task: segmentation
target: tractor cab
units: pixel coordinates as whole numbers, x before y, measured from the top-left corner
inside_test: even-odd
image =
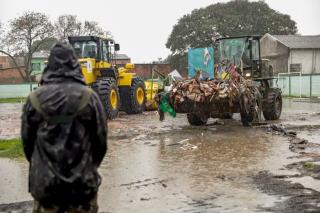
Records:
[[[263,69],[266,65],[262,63],[267,63],[267,61],[261,59],[260,48],[260,40],[261,36],[243,36],[241,37],[235,37],[221,38],[216,40],[215,45],[216,57],[215,61],[218,66],[228,66],[232,64],[236,66],[238,71],[243,77],[252,79],[256,80],[263,79],[272,78],[272,73],[271,66],[267,66],[268,68],[267,70]]]
[[[73,47],[79,59],[80,58],[92,58],[97,60],[98,61],[103,61],[108,62],[112,64],[115,58],[115,52],[119,50],[120,50],[120,45],[115,43],[111,38],[94,36],[73,36],[75,37],[70,37],[68,38],[70,43]]]
[[[118,71],[115,67],[116,63],[115,58],[116,51],[120,50],[119,44],[115,44],[112,39],[98,36],[75,36],[67,38],[72,46],[73,47],[81,65],[83,75],[86,82],[89,85],[97,81],[97,77],[112,77],[116,79],[118,78]]]

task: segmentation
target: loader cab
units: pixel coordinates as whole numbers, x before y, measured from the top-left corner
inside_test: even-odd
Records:
[[[260,36],[243,36],[241,37],[234,37],[222,38],[218,39],[215,43],[216,53],[216,58],[215,60],[216,64],[222,64],[226,66],[232,64],[236,66],[239,72],[243,77],[248,78],[252,78],[256,79],[264,77],[262,70],[262,63],[260,49]]]
[[[72,37],[69,37],[68,39],[70,43],[73,47],[75,51],[75,52],[79,59],[89,58],[94,59],[97,61],[103,61],[115,65],[115,59],[116,51],[120,50],[120,45],[115,43],[112,39],[108,38],[101,37],[95,36],[76,36]]]
[[[104,37],[96,36],[73,36],[68,38],[69,42],[72,46],[79,60],[81,67],[82,73],[84,77],[86,84],[90,85],[98,80],[96,78],[105,77],[111,77],[117,79],[119,74],[116,66],[116,61],[115,57],[116,53],[120,48],[119,44],[116,44],[112,39]]]

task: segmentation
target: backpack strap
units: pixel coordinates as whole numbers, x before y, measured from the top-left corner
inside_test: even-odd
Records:
[[[91,96],[93,92],[92,89],[88,88],[86,88],[78,104],[78,106],[74,113],[70,115],[65,115],[49,116],[42,110],[41,105],[39,101],[35,92],[31,92],[29,96],[30,101],[32,105],[36,110],[36,111],[40,113],[48,123],[56,124],[61,123],[67,123],[72,122],[75,117],[86,107],[89,102]]]

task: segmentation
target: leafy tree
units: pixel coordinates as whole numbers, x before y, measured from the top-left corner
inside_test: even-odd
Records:
[[[211,45],[216,37],[223,37],[245,35],[262,35],[266,33],[283,35],[284,34],[293,34],[297,33],[297,29],[295,21],[291,20],[289,15],[282,14],[272,9],[263,1],[253,2],[242,0],[237,0],[224,3],[219,3],[208,6],[209,7],[194,10],[189,14],[183,16],[174,27],[166,43],[166,47],[170,49],[172,53],[168,60],[177,69],[176,65],[182,61],[185,61],[182,67],[187,67],[186,56],[188,48],[206,47]]]
[[[164,62],[170,64],[172,68],[176,69],[181,72],[187,70],[187,57],[185,53],[181,54],[172,54],[167,57]]]
[[[8,39],[6,44],[10,49],[9,53],[16,55],[24,56],[25,60],[24,61],[25,67],[24,74],[24,78],[31,82],[31,61],[33,53],[39,50],[40,46],[44,44],[48,39],[52,38],[53,34],[53,27],[49,19],[45,14],[36,12],[28,11],[21,16],[10,21],[9,26],[9,30],[7,36]]]

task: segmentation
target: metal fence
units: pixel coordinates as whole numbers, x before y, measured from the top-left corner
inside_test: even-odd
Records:
[[[295,72],[293,73],[279,73],[275,80],[274,85],[278,87],[282,90],[283,95],[287,96],[300,97],[320,97],[320,74],[303,74],[300,72]]]
[[[279,73],[276,77],[275,75],[274,84],[275,86],[281,89],[284,96],[303,97],[320,97],[320,74],[301,74],[299,71],[294,73]],[[8,98],[23,97],[27,97],[30,92],[30,84],[0,84],[0,98]],[[32,89],[38,86],[37,84],[32,84]]]

